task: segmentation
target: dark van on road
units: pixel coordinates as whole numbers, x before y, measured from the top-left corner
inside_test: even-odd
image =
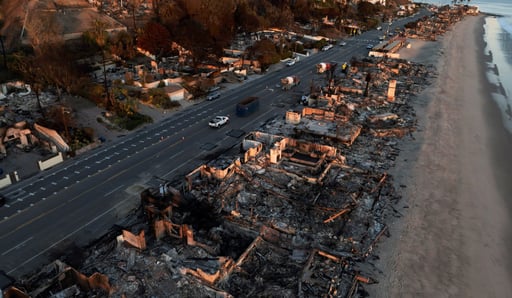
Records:
[[[237,116],[244,117],[249,115],[259,109],[259,98],[257,97],[251,96],[253,97],[248,97],[239,102],[236,107],[236,112]]]

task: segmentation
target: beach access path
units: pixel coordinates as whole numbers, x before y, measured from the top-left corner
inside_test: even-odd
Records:
[[[491,96],[492,86],[487,83],[483,35],[484,16],[467,16],[436,42],[413,42],[411,49],[403,49],[400,56],[406,59],[436,65],[438,74],[431,85],[414,100],[419,125],[412,141],[406,140],[402,145],[402,151],[393,173],[397,187],[404,197],[397,209],[404,215],[390,226],[391,237],[379,244],[376,253],[380,258],[374,264],[373,271],[379,284],[364,287],[372,297],[512,297],[512,228],[511,214],[512,186],[511,137],[502,124],[501,115]]]

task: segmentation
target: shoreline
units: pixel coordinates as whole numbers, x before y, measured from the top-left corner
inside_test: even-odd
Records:
[[[477,17],[469,17],[458,23],[437,42],[437,46],[429,46],[420,50],[416,59],[427,56],[434,60],[439,55],[436,65],[438,76],[432,80],[432,84],[413,100],[418,120],[418,131],[414,134],[415,140],[404,140],[398,162],[393,172],[396,188],[402,192],[403,199],[396,208],[403,214],[402,218],[392,220],[390,224],[391,237],[378,246],[376,253],[381,259],[374,264],[374,272],[379,284],[367,287],[371,297],[505,297],[512,292],[512,261],[507,251],[512,248],[510,212],[512,208],[512,202],[505,201],[512,192],[512,165],[506,162],[512,149],[512,138],[502,122],[501,112],[491,97],[492,87],[486,76],[486,61],[483,24],[487,15],[483,14]],[[398,185],[407,185],[402,190]]]
[[[512,135],[505,125],[501,110],[496,102],[493,98],[494,94],[490,93],[489,103],[484,110],[486,117],[490,122],[489,126],[495,129],[489,129],[489,142],[493,151],[490,157],[493,164],[494,172],[493,174],[495,178],[498,190],[505,204],[508,208],[508,211],[512,213],[512,200],[508,199],[512,193],[512,163],[506,162],[510,157],[510,153],[512,149]],[[487,83],[489,91],[497,86],[490,82],[487,76],[489,57],[485,54],[486,44],[484,37],[485,30],[484,26],[485,18],[480,29],[480,34],[476,36],[479,40],[479,51],[481,54],[482,63],[481,64],[481,76],[480,80]],[[510,225],[504,234],[505,244],[509,251],[512,250],[512,228]],[[509,274],[512,278],[512,257],[506,260]],[[493,53],[489,51],[489,56]],[[502,96],[507,96],[503,92]]]

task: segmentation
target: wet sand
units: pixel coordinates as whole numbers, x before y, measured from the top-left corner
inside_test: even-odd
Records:
[[[500,112],[492,100],[491,93],[492,88],[486,80],[483,32],[484,17],[467,17],[435,43],[418,43],[411,49],[404,49],[402,57],[424,63],[430,62],[436,65],[438,73],[432,84],[414,100],[419,126],[413,140],[405,140],[401,154],[393,173],[397,187],[404,197],[398,209],[404,215],[390,226],[391,237],[380,243],[376,253],[380,258],[368,273],[379,280],[379,284],[364,287],[372,297],[512,297],[512,269],[510,254],[512,246],[511,214],[512,182],[512,164],[509,159],[512,151],[512,138],[502,125]]]

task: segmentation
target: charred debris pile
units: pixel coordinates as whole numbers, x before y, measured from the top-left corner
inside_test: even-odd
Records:
[[[362,264],[376,258],[372,251],[383,236],[389,236],[387,225],[391,216],[401,216],[394,206],[400,198],[388,173],[399,153],[399,139],[411,137],[416,125],[412,99],[435,73],[431,67],[400,60],[367,59],[353,62],[346,72],[316,75],[324,79],[322,86],[313,86],[307,100],[279,118],[267,122],[260,129],[245,136],[239,146],[204,164],[179,179],[179,183],[158,184],[141,192],[141,206],[132,223],[119,230],[115,235],[87,249],[88,256],[76,270],[60,262],[49,265],[41,276],[33,276],[30,287],[19,285],[34,297],[206,297],[365,297],[364,287],[379,281],[372,279],[372,272],[364,272]]]

